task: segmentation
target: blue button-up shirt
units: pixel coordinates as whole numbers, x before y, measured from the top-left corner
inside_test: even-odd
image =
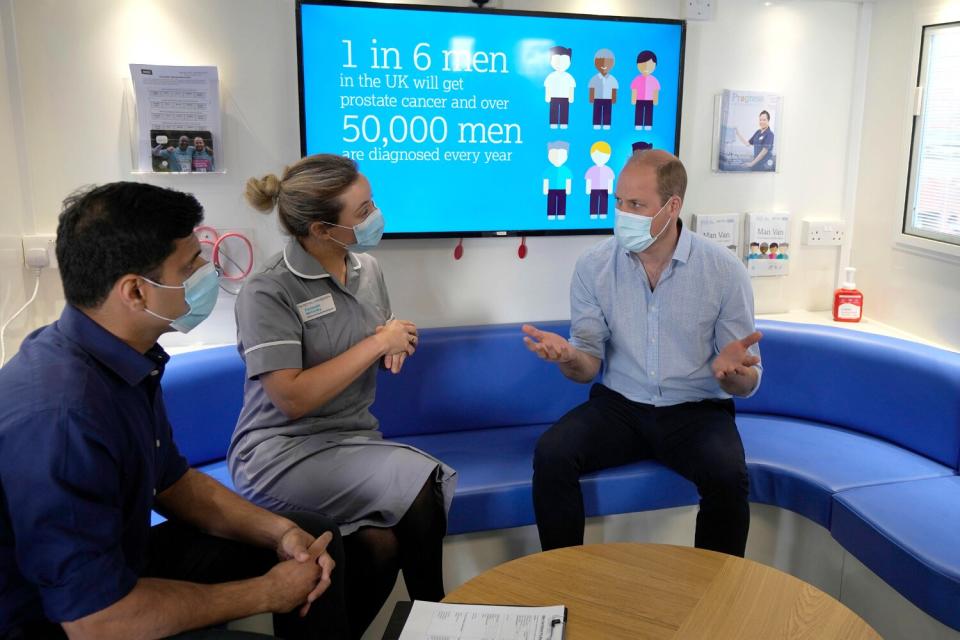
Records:
[[[571,286],[571,345],[604,361],[603,384],[636,402],[664,406],[713,398],[729,398],[715,379],[710,366],[717,353],[732,340],[744,338],[754,331],[754,307],[751,283],[745,267],[730,251],[681,228],[680,235],[671,261],[661,275],[655,289],[651,291],[645,271],[637,256],[621,248],[614,237],[602,242],[582,255],[577,263]],[[755,344],[749,351],[759,357],[759,350]]]
[[[163,403],[160,381],[168,356],[158,345],[142,355],[72,306],[67,306],[58,321],[33,333],[22,344],[19,352],[0,372],[0,634],[31,620],[71,621],[103,609],[123,598],[134,586],[144,566],[154,497],[178,480],[188,468],[173,441]]]

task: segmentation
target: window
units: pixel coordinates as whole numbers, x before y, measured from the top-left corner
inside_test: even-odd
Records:
[[[907,198],[902,233],[960,246],[960,22],[947,24],[924,26],[918,78],[918,100],[914,120]]]

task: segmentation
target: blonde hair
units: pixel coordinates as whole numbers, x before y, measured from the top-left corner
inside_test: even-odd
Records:
[[[281,179],[273,174],[247,180],[244,197],[257,210],[268,214],[276,205],[281,224],[286,232],[295,237],[308,237],[310,225],[316,222],[337,224],[343,206],[339,196],[356,181],[359,174],[356,164],[353,160],[335,154],[318,154],[308,156],[285,168]]]
[[[592,154],[597,151],[599,151],[607,155],[611,155],[611,147],[607,142],[603,141],[597,141],[592,145],[590,149],[590,153]]]
[[[656,174],[658,194],[663,205],[672,196],[677,196],[683,201],[687,184],[687,175],[684,165],[676,156],[665,151],[657,149],[649,149],[635,152],[627,161],[626,166],[632,165],[647,166],[653,168]]]

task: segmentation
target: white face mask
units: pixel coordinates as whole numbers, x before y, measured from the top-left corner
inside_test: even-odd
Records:
[[[668,200],[653,217],[649,217],[625,212],[619,209],[615,209],[616,214],[614,231],[618,242],[623,248],[629,251],[639,253],[650,247],[666,231],[668,224],[664,225],[660,232],[655,237],[650,234],[652,223],[664,210],[669,200]]]

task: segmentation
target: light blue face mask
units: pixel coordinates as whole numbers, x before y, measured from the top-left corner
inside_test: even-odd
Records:
[[[143,309],[149,314],[157,318],[169,322],[171,327],[183,333],[188,333],[197,326],[211,314],[218,298],[220,280],[219,273],[210,262],[194,272],[182,285],[166,285],[155,282],[144,276],[142,278],[155,287],[169,289],[183,289],[185,302],[188,306],[188,311],[180,317],[173,319],[164,317],[147,308]]]
[[[385,223],[381,210],[376,207],[361,223],[353,227],[340,225],[332,223],[324,223],[333,226],[348,229],[352,229],[356,238],[356,242],[349,245],[342,243],[331,237],[333,241],[351,251],[360,253],[368,251],[376,247],[379,243],[383,235]]]
[[[644,251],[656,241],[665,231],[669,225],[665,225],[655,238],[650,233],[652,222],[665,210],[666,202],[653,217],[649,217],[625,212],[619,209],[615,209],[615,223],[614,232],[618,242],[623,248],[629,251],[638,253]]]

